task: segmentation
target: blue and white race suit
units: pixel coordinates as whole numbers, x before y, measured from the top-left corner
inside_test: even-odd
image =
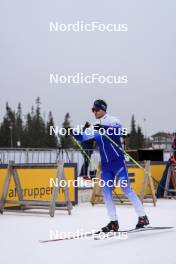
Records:
[[[130,182],[128,178],[128,174],[125,162],[125,159],[123,151],[119,149],[122,148],[120,137],[125,131],[121,124],[120,120],[112,116],[105,114],[102,118],[98,119],[100,124],[103,129],[98,130],[94,130],[93,127],[86,129],[84,133],[79,133],[73,137],[82,142],[94,138],[98,146],[100,154],[101,160],[101,168],[102,170],[101,175],[101,179],[104,180],[105,185],[102,188],[104,199],[107,209],[111,221],[117,220],[116,208],[113,200],[112,193],[114,186],[112,183],[116,177],[122,190],[124,193],[132,203],[138,216],[144,216],[145,212],[141,202],[135,193],[130,187]],[[115,142],[116,142],[119,147],[115,145],[103,134],[104,132]]]

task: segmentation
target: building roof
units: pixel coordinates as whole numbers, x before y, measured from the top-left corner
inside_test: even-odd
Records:
[[[159,132],[151,136],[153,138],[158,137],[162,137],[171,138],[175,135],[173,133]]]

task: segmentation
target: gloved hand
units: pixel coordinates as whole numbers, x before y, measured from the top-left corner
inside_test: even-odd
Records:
[[[98,130],[104,127],[100,124],[96,124],[95,126],[94,124],[94,130]]]
[[[92,125],[88,122],[86,122],[83,128],[83,131],[85,131],[85,129],[90,127]]]

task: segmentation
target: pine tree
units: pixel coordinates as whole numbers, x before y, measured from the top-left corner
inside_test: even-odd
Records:
[[[142,132],[142,130],[140,126],[138,126],[137,131],[137,149],[144,147],[144,136]]]
[[[50,136],[50,126],[54,126],[54,122],[53,117],[50,111],[46,124],[45,121],[41,115],[41,104],[40,99],[41,98],[37,97],[36,102],[36,106],[31,108],[31,112],[27,113],[25,120],[23,120],[22,115],[22,108],[20,103],[18,104],[17,111],[13,111],[7,103],[6,106],[6,112],[2,122],[0,125],[0,147],[18,147],[17,142],[21,142],[21,147],[42,148],[54,148],[58,147],[58,137],[54,135],[54,134]],[[72,140],[72,136],[65,135],[60,137],[62,147],[67,148],[71,148],[75,147],[74,141]],[[63,125],[64,128],[70,128],[70,117],[69,113],[67,113],[64,120]]]
[[[40,100],[39,96],[36,100],[36,108],[35,110],[33,106],[31,110],[31,111],[32,112],[27,114],[27,119],[25,127],[25,146],[28,147],[39,148],[46,147],[45,139],[46,137],[46,129],[44,121],[42,117],[41,118],[40,105]]]
[[[15,121],[16,123],[15,117],[15,113],[9,106],[7,102],[6,105],[6,113],[0,128],[0,146],[3,147],[14,147],[15,139],[14,135],[15,129]]]
[[[53,133],[54,134],[50,135],[50,127],[53,126],[54,128],[54,122],[53,117],[51,112],[49,112],[48,120],[46,126],[46,140],[45,138],[46,142],[45,140],[46,144],[46,147],[51,148],[56,148],[58,145],[58,141],[57,136]]]
[[[46,132],[45,128],[45,124],[43,118],[41,117],[40,104],[41,104],[40,99],[41,98],[37,97],[36,102],[36,106],[35,113],[32,119],[32,145],[37,148],[38,147],[45,147],[45,136],[46,136],[45,132]]]
[[[24,135],[23,131],[23,127],[22,112],[21,103],[19,103],[18,106],[16,116],[15,132],[16,143],[19,142],[20,146],[23,146]]]
[[[31,147],[33,146],[32,141],[32,110],[31,113],[28,113],[26,119],[26,123],[24,129],[24,139],[23,143],[24,147]]]
[[[133,114],[132,116],[131,123],[131,127],[130,136],[128,141],[128,145],[130,149],[138,149],[144,147],[144,136],[142,132],[142,130],[140,126],[137,126],[137,130],[136,128],[136,124],[135,119]]]
[[[74,143],[71,135],[65,134],[67,135],[61,135],[59,136],[60,138],[61,147],[64,148],[74,148],[75,146],[75,144]],[[64,121],[62,125],[62,127],[67,129],[71,127],[70,116],[70,114],[68,113],[66,113]]]
[[[131,124],[131,129],[130,133],[129,142],[128,144],[130,149],[135,149],[137,146],[137,136],[136,125],[134,115],[132,115]]]

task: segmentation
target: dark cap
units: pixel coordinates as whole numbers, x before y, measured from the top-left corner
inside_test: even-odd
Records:
[[[106,102],[100,99],[99,99],[95,101],[94,100],[93,108],[92,106],[92,111],[101,110],[105,111],[105,113],[107,109],[107,105]]]

